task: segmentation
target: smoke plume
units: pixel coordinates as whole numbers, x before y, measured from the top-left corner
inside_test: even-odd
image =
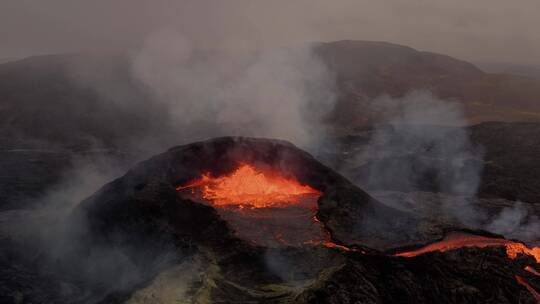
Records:
[[[141,49],[133,54],[133,71],[136,78],[149,87],[155,98],[168,109],[176,140],[186,141],[223,135],[235,135],[269,137],[285,139],[301,145],[308,145],[323,132],[322,119],[332,110],[335,98],[333,79],[326,67],[313,52],[311,45],[299,45],[295,47],[248,52],[230,52],[223,50],[204,51],[185,35],[169,31],[163,31],[150,35]]]
[[[530,211],[528,209],[523,203],[518,201],[513,204],[513,206],[503,208],[501,212],[495,216],[485,225],[485,229],[505,236],[509,238],[514,238],[529,242],[536,244],[540,241],[540,219],[535,215],[530,215]]]
[[[358,185],[372,190],[373,194],[383,201],[404,210],[447,219],[470,228],[482,229],[508,237],[533,242],[538,242],[540,222],[536,216],[531,216],[527,207],[521,202],[512,202],[510,207],[499,208],[494,214],[485,208],[493,205],[488,199],[477,199],[477,191],[482,179],[483,165],[483,148],[472,144],[466,128],[467,124],[461,105],[436,98],[428,91],[417,91],[400,98],[394,98],[383,96],[372,102],[373,111],[387,115],[383,121],[372,133],[370,143],[353,158],[356,165],[351,174]],[[392,190],[410,194],[392,198],[396,193],[384,193],[376,190]]]
[[[451,194],[454,199],[441,202],[441,211],[450,213],[462,222],[469,223],[476,221],[479,216],[469,202],[470,198],[474,198],[481,180],[482,166],[482,150],[471,143],[466,129],[461,126],[467,125],[462,110],[459,104],[435,98],[431,93],[424,91],[417,91],[400,98],[382,97],[372,103],[378,112],[386,113],[388,118],[372,132],[371,143],[357,157],[355,163],[360,164],[355,175],[358,184],[369,189],[382,189],[408,192],[420,189]]]

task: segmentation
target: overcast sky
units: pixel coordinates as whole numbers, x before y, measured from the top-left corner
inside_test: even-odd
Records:
[[[90,51],[136,47],[147,35],[164,29],[178,31],[203,47],[258,48],[310,41],[328,41],[345,39],[376,40],[392,42],[407,45],[418,49],[438,52],[473,61],[491,61],[540,64],[540,0],[308,0],[216,0],[212,1],[200,0],[179,1],[162,0],[0,0],[0,59],[50,53]]]

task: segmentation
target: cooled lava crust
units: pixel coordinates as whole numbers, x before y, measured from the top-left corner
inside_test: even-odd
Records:
[[[149,272],[137,287],[105,298],[103,303],[143,303],[151,294],[155,303],[165,303],[164,296],[172,287],[164,288],[163,277],[167,272],[170,286],[178,286],[168,271],[189,263],[196,263],[195,276],[186,279],[180,270],[177,275],[183,277],[178,280],[189,288],[181,294],[183,303],[471,303],[538,303],[536,291],[540,290],[540,277],[533,272],[540,269],[532,255],[520,254],[510,260],[503,246],[458,248],[446,251],[432,251],[409,257],[396,255],[397,248],[416,248],[442,240],[446,232],[454,229],[383,205],[340,175],[319,162],[310,155],[287,142],[265,139],[225,137],[173,148],[139,164],[123,176],[108,184],[82,203],[73,213],[73,221],[88,223],[88,230],[81,236],[88,247],[104,243],[126,253],[141,270],[164,253],[173,251],[177,257],[174,263]],[[214,208],[180,194],[177,187],[188,183],[210,172],[214,177],[232,173],[240,164],[248,164],[260,170],[271,169],[321,192],[315,216],[328,233],[331,245],[320,243],[272,248],[255,244],[239,237]]]

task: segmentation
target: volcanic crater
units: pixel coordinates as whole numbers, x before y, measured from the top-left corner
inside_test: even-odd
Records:
[[[87,223],[88,229],[74,239],[85,239],[84,246],[107,244],[123,252],[139,267],[144,268],[153,258],[172,251],[175,256],[174,262],[148,272],[137,286],[107,297],[108,301],[135,303],[152,295],[156,303],[164,303],[169,290],[177,290],[179,300],[189,303],[527,303],[539,303],[540,278],[539,249],[486,232],[451,226],[386,206],[305,152],[285,141],[238,137],[224,137],[173,148],[141,163],[82,202],[72,215],[72,220]],[[180,269],[176,275],[169,275],[175,269]]]

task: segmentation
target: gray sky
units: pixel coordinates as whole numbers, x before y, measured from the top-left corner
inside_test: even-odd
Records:
[[[159,0],[0,0],[0,59],[48,53],[90,51],[138,46],[149,33],[165,29],[177,31],[197,42],[198,46],[228,48],[257,48],[311,41],[328,41],[344,39],[378,40],[404,44],[415,48],[443,53],[467,60],[540,64],[540,0],[326,0],[188,0],[184,1]]]

